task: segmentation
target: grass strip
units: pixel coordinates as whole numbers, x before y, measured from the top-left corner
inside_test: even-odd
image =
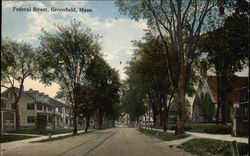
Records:
[[[4,143],[14,141],[27,139],[32,138],[38,137],[36,136],[31,136],[17,135],[11,135],[1,134],[0,141],[0,143]]]
[[[170,132],[160,132],[153,130],[151,130],[143,128],[140,127],[139,130],[140,132],[154,136],[163,140],[168,141],[176,140],[188,137],[189,136],[190,136],[189,134],[185,134],[179,135],[176,136],[174,133]]]
[[[69,133],[73,131],[72,129],[23,129],[16,131],[11,131],[7,133],[11,133],[24,134],[29,134],[44,135],[48,135],[50,133],[54,135],[54,134],[58,134]]]
[[[230,156],[232,155],[230,147],[230,143],[229,141],[225,141],[212,139],[201,138],[199,139],[193,139],[186,142],[176,147],[182,149],[187,152],[189,152],[196,155],[208,156],[215,155]],[[240,155],[248,155],[249,150],[248,149],[248,144],[242,143],[237,143]]]

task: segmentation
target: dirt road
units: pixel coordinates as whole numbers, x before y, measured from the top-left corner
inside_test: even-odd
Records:
[[[141,133],[134,128],[114,128],[94,132],[61,140],[44,143],[34,143],[27,146],[22,147],[13,149],[9,151],[6,151],[1,155],[6,156],[178,156],[191,155],[180,151],[170,149],[167,145],[165,141],[160,140],[153,137],[147,136]]]

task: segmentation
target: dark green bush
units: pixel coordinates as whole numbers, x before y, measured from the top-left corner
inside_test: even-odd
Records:
[[[213,125],[215,126],[211,126],[211,127],[204,130],[204,132],[212,134],[231,134],[231,132],[232,126],[228,125]]]
[[[168,141],[180,139],[190,136],[191,135],[185,134],[175,136],[175,134],[171,132],[158,132],[154,130],[151,130],[143,128],[139,128],[139,132],[140,130],[141,132],[155,136],[163,140]]]

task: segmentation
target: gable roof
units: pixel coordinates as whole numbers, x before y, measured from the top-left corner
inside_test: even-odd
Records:
[[[234,76],[230,83],[231,87],[232,87],[231,91],[227,94],[228,102],[233,103],[238,103],[239,101],[239,93],[238,89],[243,87],[248,86],[248,82],[249,78],[247,77],[242,77]],[[218,100],[217,93],[217,85],[216,76],[207,76],[207,84],[211,94],[213,101],[213,102],[217,103],[217,98]]]
[[[7,89],[1,93],[1,97],[5,98],[9,97],[7,95],[8,92],[14,93],[13,92],[9,90],[13,88],[14,88],[15,93],[16,92],[19,92],[20,89],[16,87],[12,87]],[[23,96],[27,97],[34,101],[36,101],[34,100],[36,99],[31,96],[25,93],[25,91],[22,92]]]
[[[44,93],[42,93],[36,90],[32,90],[33,92],[28,91],[24,91],[23,90],[22,95],[27,97],[34,101],[39,103],[44,104],[51,106],[60,107],[69,107],[69,106],[63,103],[48,96],[47,95],[48,100],[47,102],[43,102],[38,100],[32,96],[33,93],[41,95],[44,95]],[[5,90],[2,94],[1,92],[1,98],[6,98],[7,96],[8,90],[10,89]],[[15,92],[18,92],[19,90],[19,88],[15,87],[14,88]]]

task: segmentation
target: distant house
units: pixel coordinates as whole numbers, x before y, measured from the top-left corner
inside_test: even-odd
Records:
[[[194,101],[192,105],[192,122],[199,123],[212,121],[213,117],[214,114],[209,114],[209,116],[212,116],[212,119],[210,118],[208,118],[208,116],[204,106],[203,100],[208,100],[205,102],[211,102],[210,105],[212,104],[214,106],[212,106],[214,109],[215,105],[211,99],[211,92],[210,92],[208,84],[206,80],[204,80],[200,82],[198,87],[197,92],[194,98]],[[209,96],[209,98],[206,97]]]
[[[174,123],[175,124],[177,120],[177,104],[175,100],[174,100],[171,105],[169,111],[169,123],[172,124]],[[184,104],[185,112],[186,118],[185,116],[186,121],[189,121],[191,117],[191,107],[190,102],[186,99]]]
[[[227,122],[231,122],[232,121],[232,117],[235,111],[235,106],[239,105],[239,95],[238,88],[241,88],[247,85],[248,83],[248,77],[242,77],[234,76],[230,84],[231,85],[231,89],[227,95],[227,102],[228,100],[226,107],[227,111],[227,119],[226,117]],[[197,93],[197,96],[200,96],[202,94],[209,94],[211,97],[212,101],[215,105],[215,110],[217,107],[217,98],[218,100],[217,93],[217,85],[216,76],[207,76],[207,78],[203,81],[203,85],[199,86]],[[192,118],[193,122],[205,122],[206,120],[204,117],[204,110],[203,110],[200,108],[195,108],[195,105],[193,108],[193,113]],[[220,118],[221,120],[221,116],[220,114]]]
[[[39,92],[39,91],[31,89],[27,91],[23,91],[22,95],[19,102],[19,106],[20,124],[21,128],[33,128],[37,127],[42,128],[58,128],[69,127],[71,118],[70,114],[71,110],[70,106],[56,100],[43,93]],[[10,90],[5,90],[1,95],[1,114],[2,116],[1,121],[2,131],[6,131],[15,129],[15,111],[13,106],[14,98]],[[14,89],[17,91],[20,89],[16,88]]]
[[[171,104],[169,109],[169,113],[168,122],[171,124],[175,124],[177,120],[177,104],[176,100],[173,100]],[[185,112],[186,118],[185,116],[186,121],[189,121],[191,117],[191,106],[189,100],[186,99],[184,104]],[[155,126],[160,126],[161,118],[163,121],[163,114],[158,113],[155,118],[156,120],[156,121],[155,123],[153,117],[153,113],[152,108],[150,112],[150,116],[153,124],[154,123],[157,125]],[[145,113],[147,119],[148,121],[148,112]]]
[[[15,110],[13,109],[13,105],[8,105],[6,102],[8,99],[10,95],[11,94],[6,94],[6,96],[1,95],[1,108],[0,117],[1,121],[0,123],[1,123],[0,127],[1,125],[1,130],[4,130],[8,131],[16,129],[15,128]]]

